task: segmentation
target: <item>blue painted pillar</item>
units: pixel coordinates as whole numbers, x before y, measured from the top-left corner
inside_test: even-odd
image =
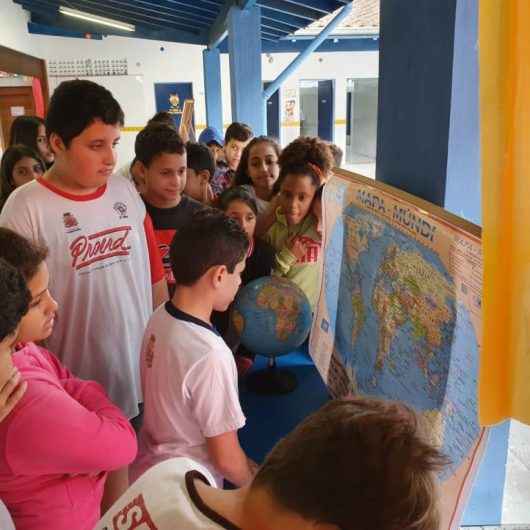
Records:
[[[451,103],[446,187],[445,194],[445,208],[459,216],[477,224],[481,225],[481,195],[479,97],[478,40],[478,0],[457,0],[454,47]]]
[[[203,71],[206,106],[206,110],[207,126],[216,127],[219,131],[223,132],[222,99],[221,77],[220,60],[220,51],[216,48],[214,49],[207,49],[203,50]]]
[[[420,0],[381,0],[380,20],[379,95],[376,178],[443,207],[445,196],[451,96],[456,0],[439,0],[435,2]]]
[[[260,15],[260,7],[254,7],[242,10],[234,6],[230,10],[228,16],[228,44],[230,71],[232,116],[233,121],[245,122],[251,127],[255,135],[265,134],[265,126],[263,109],[264,105],[262,94]]]

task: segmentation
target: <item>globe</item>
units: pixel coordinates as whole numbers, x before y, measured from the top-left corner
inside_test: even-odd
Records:
[[[242,288],[236,298],[231,315],[233,325],[239,334],[241,342],[252,353],[275,357],[291,352],[305,341],[309,333],[312,319],[312,312],[310,304],[304,292],[294,283],[286,279],[272,276],[260,278],[251,282]]]

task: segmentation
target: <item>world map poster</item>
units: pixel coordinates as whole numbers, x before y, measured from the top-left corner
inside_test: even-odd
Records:
[[[344,171],[338,171],[324,189],[324,248],[322,264],[322,286],[310,340],[310,353],[332,395],[336,397],[354,394],[402,401],[413,407],[426,422],[431,440],[449,457],[451,464],[439,476],[441,484],[443,529],[457,529],[485,443],[486,431],[479,426],[477,411],[477,384],[481,339],[482,256],[480,228],[429,203],[381,183]]]

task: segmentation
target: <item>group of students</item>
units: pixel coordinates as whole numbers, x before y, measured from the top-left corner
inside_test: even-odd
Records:
[[[223,140],[215,130],[206,130],[204,144],[184,144],[173,125],[157,116],[137,135],[134,160],[115,174],[116,148],[125,116],[110,91],[92,82],[77,80],[62,83],[52,95],[46,119],[46,138],[54,159],[51,167],[23,186],[2,173],[1,190],[12,181],[0,214],[0,496],[17,529],[226,529],[404,529],[435,530],[438,519],[434,472],[446,463],[442,455],[425,441],[413,412],[402,405],[374,400],[335,400],[316,412],[276,446],[260,468],[245,455],[236,432],[246,423],[238,398],[238,375],[226,315],[241,283],[273,272],[297,282],[314,304],[321,233],[319,196],[334,162],[330,147],[319,139],[299,138],[282,151],[271,138],[257,137],[243,124],[231,124]],[[238,489],[222,490],[225,480]]]

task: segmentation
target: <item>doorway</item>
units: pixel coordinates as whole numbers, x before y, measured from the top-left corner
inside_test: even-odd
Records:
[[[6,147],[9,141],[9,132],[12,121],[20,114],[44,116],[48,102],[48,82],[45,61],[0,45],[0,85],[1,91],[0,98],[0,152]]]
[[[378,93],[378,78],[353,78],[347,79],[346,146],[346,163],[351,165],[362,164],[375,164],[377,141],[377,115]]]
[[[0,87],[0,119],[2,146],[5,149],[10,142],[9,133],[12,123],[17,116],[26,115],[34,115],[35,111],[33,93],[31,86]]]
[[[332,142],[334,135],[334,80],[301,80],[299,85],[300,95],[300,136],[318,136],[323,139]]]

